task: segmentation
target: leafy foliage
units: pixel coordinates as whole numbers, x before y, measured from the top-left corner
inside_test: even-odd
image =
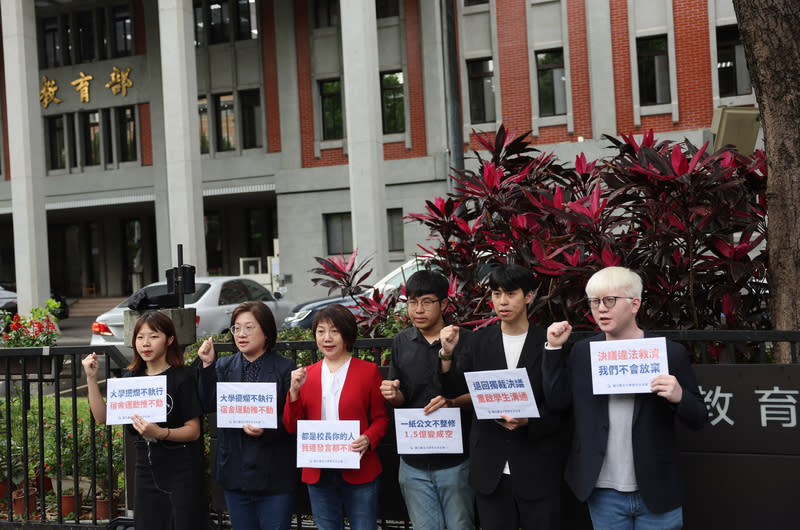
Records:
[[[4,331],[0,343],[0,347],[25,347],[54,346],[60,334],[56,325],[58,319],[53,315],[60,307],[61,303],[49,298],[44,308],[32,308],[30,318],[19,314],[12,314],[6,311],[0,311],[0,319]]]
[[[424,212],[408,214],[406,220],[423,224],[430,232],[430,243],[420,249],[450,279],[451,321],[469,325],[482,325],[494,317],[483,280],[494,264],[516,263],[529,267],[541,282],[529,312],[533,321],[543,323],[566,319],[583,328],[594,327],[585,302],[585,285],[591,274],[604,267],[618,264],[639,271],[644,280],[643,307],[638,319],[643,326],[656,329],[757,328],[770,326],[764,310],[769,292],[766,282],[766,164],[762,151],[749,158],[726,148],[712,154],[706,144],[699,148],[688,142],[656,141],[651,130],[638,141],[633,136],[605,137],[616,154],[591,162],[582,154],[576,157],[573,169],[561,165],[552,154],[541,153],[531,146],[527,133],[515,137],[501,126],[494,138],[487,134],[476,135],[490,157],[474,152],[479,168],[457,172],[455,194],[426,201]],[[366,280],[353,252],[349,259],[321,260],[325,268],[312,271],[326,277],[313,279],[314,283],[349,293]],[[355,301],[367,316],[360,317],[372,335],[380,330],[396,301],[375,293]]]
[[[373,270],[364,271],[371,261],[371,257],[357,265],[357,249],[345,260],[344,256],[327,259],[318,257],[314,259],[323,266],[308,271],[319,276],[311,278],[314,285],[320,285],[329,288],[329,295],[338,289],[343,297],[350,295],[353,302],[347,306],[352,310],[358,322],[360,335],[364,337],[392,336],[392,330],[397,328],[402,329],[408,326],[408,320],[403,313],[396,311],[403,292],[393,289],[382,291],[365,282]]]
[[[453,300],[460,320],[477,320],[491,315],[479,272],[491,263],[517,263],[530,267],[540,280],[540,287],[531,310],[532,319],[545,323],[566,318],[575,323],[591,322],[585,306],[584,286],[590,275],[601,268],[619,264],[641,272],[645,282],[644,311],[639,315],[642,325],[653,328],[764,327],[766,251],[766,165],[761,151],[750,158],[725,149],[713,154],[688,142],[657,142],[651,131],[638,143],[632,135],[617,139],[605,136],[617,153],[606,159],[587,161],[584,154],[577,156],[573,170],[558,164],[552,154],[536,154],[525,139],[528,133],[509,140],[502,126],[493,142],[486,134],[479,137],[493,158],[485,160],[475,153],[481,167],[476,171],[466,170],[453,177],[458,184],[455,195],[426,202],[426,212],[407,216],[429,228],[434,244],[424,250],[435,256],[434,260],[450,277],[458,296]]]

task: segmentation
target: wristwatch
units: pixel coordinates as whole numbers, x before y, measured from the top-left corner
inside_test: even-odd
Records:
[[[443,350],[443,348],[442,347],[439,351],[439,358],[444,361],[452,361],[453,357],[453,354],[446,355]]]

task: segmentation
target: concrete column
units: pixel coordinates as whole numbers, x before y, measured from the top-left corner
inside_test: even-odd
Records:
[[[388,269],[387,230],[383,165],[383,155],[377,29],[375,2],[371,0],[352,0],[340,3],[341,9],[344,100],[347,138],[349,183],[354,245],[362,258],[374,257],[374,275],[379,279]]]
[[[35,3],[28,0],[2,0],[0,6],[2,22],[7,120],[11,132],[8,136],[11,180],[10,184],[11,194],[18,307],[19,313],[28,314],[32,307],[43,306],[50,295],[49,264],[44,188],[45,164],[41,146],[44,141],[42,119],[38,98],[39,86],[35,12]]]
[[[614,83],[613,54],[611,35],[610,0],[585,0],[585,12],[590,83],[592,122],[592,134],[594,139],[600,139],[602,134],[617,135]]]
[[[173,263],[177,264],[176,244],[183,244],[184,262],[194,265],[199,276],[207,273],[203,218],[202,177],[200,162],[199,125],[197,102],[197,84],[196,61],[193,39],[193,13],[191,0],[158,0],[158,6],[164,121],[164,130],[167,176],[170,239]]]

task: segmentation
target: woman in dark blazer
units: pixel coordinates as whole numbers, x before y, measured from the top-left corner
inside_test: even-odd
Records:
[[[241,429],[219,429],[214,476],[224,489],[226,502],[234,529],[284,530],[290,527],[299,477],[296,467],[296,438],[287,432],[280,420],[282,415],[294,363],[273,351],[277,333],[274,318],[269,308],[260,302],[244,302],[235,309],[231,318],[231,329],[238,351],[234,355],[215,360],[212,338],[205,341],[198,351],[198,356],[203,362],[199,380],[200,393],[207,412],[216,412],[216,382],[275,382],[276,386],[278,429],[263,429],[248,424]]]
[[[389,421],[384,400],[380,391],[381,378],[377,365],[351,356],[351,351],[357,335],[357,323],[351,312],[341,305],[334,304],[317,311],[312,327],[319,349],[325,358],[309,367],[298,368],[292,373],[290,390],[283,417],[288,432],[296,433],[298,420],[359,420],[361,436],[350,444],[350,450],[361,453],[360,469],[333,469],[303,468],[302,479],[307,484],[315,523],[320,530],[343,529],[345,513],[353,530],[376,529],[378,477],[382,469],[376,449],[387,429]]]

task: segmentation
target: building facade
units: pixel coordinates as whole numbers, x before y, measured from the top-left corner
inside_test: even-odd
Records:
[[[439,0],[5,0],[0,3],[3,37],[0,173],[0,284],[16,284],[21,309],[42,303],[51,288],[69,296],[126,294],[161,277],[176,261],[176,244],[184,245],[184,260],[211,274],[239,274],[242,257],[268,266],[268,257],[280,254],[280,280],[289,297],[298,301],[326,295],[308,281],[315,257],[358,251],[363,258],[372,256],[378,276],[415,254],[428,235],[418,225],[402,223],[403,216],[424,209],[424,201],[449,192],[448,93],[445,89],[448,60],[443,42],[449,24]],[[530,131],[538,149],[554,152],[567,164],[581,151],[591,158],[604,155],[602,134],[640,134],[652,128],[659,137],[704,142],[716,107],[755,105],[731,0],[454,0],[458,79],[465,154],[479,148],[472,131],[494,131],[501,123],[516,133]]]

